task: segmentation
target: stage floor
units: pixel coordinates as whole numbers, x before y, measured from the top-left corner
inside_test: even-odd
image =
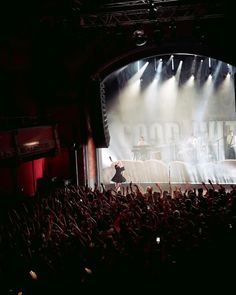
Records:
[[[167,164],[160,160],[149,160],[145,161],[131,160],[122,160],[125,170],[123,174],[127,181],[127,183],[133,182],[134,183],[148,185],[158,183],[165,185],[171,183],[174,185],[179,185],[190,184],[193,186],[199,186],[203,182],[208,183],[209,178],[213,183],[226,184],[229,186],[232,184],[236,184],[236,160],[225,160],[217,162],[193,163],[178,161],[174,161]],[[115,172],[114,165],[101,169],[101,181],[106,185],[112,184],[111,180]]]

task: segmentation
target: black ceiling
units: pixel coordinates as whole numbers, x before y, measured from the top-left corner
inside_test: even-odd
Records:
[[[19,109],[18,100],[24,99],[28,107],[34,97],[48,104],[61,103],[78,100],[78,95],[85,98],[86,90],[81,90],[90,78],[102,78],[110,72],[127,63],[138,58],[162,53],[179,52],[199,53],[214,57],[236,65],[236,47],[233,43],[234,33],[234,12],[231,1],[227,0],[206,1],[156,0],[151,1],[141,0],[130,1],[92,0],[59,0],[17,1],[13,0],[7,3],[1,4],[0,16],[0,73],[1,77],[0,97],[9,97],[6,102],[11,110],[14,100],[16,113]],[[133,34],[136,29],[142,29],[147,37],[147,43],[141,47],[137,47]]]

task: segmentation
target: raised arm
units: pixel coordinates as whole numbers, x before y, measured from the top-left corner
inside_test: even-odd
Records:
[[[129,185],[130,187],[130,192],[133,193],[132,181],[131,180]]]
[[[156,183],[156,185],[160,192],[161,196],[162,196],[163,191],[160,185],[158,184],[160,183]]]
[[[101,183],[102,191],[104,194],[106,191],[105,187],[103,183]]]
[[[211,186],[213,190],[215,190],[214,186],[210,179],[208,179],[208,181]]]
[[[206,182],[202,182],[202,186],[204,187],[208,194],[208,189],[205,183]]]

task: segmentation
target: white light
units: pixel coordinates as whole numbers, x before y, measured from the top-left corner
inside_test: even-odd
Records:
[[[33,142],[25,143],[24,146],[34,146],[39,144],[39,141],[35,141]]]
[[[180,77],[181,70],[182,68],[183,60],[180,60],[179,64],[176,71],[175,78],[177,82],[179,81]]]
[[[92,270],[89,268],[85,267],[84,269],[87,274],[92,274]]]
[[[160,242],[160,237],[156,237],[156,241],[158,245]]]
[[[36,273],[35,273],[32,269],[29,273],[31,277],[33,280],[37,280],[37,278],[38,278]]]
[[[187,80],[185,85],[188,87],[193,87],[194,83],[194,75],[191,75],[188,80]]]
[[[209,63],[209,68],[211,68],[211,58],[209,58],[208,65]]]
[[[140,80],[140,79],[143,74],[149,63],[150,62],[146,62],[131,78],[127,81],[127,84],[130,84],[128,85],[132,84],[138,80]],[[138,66],[140,65],[140,61],[137,62]]]
[[[171,61],[172,69],[174,72],[174,62],[173,55]]]
[[[157,72],[160,67],[162,67],[162,58],[157,61],[155,58],[155,71]]]
[[[229,75],[232,71],[232,66],[229,64],[227,64],[228,69],[228,73]]]
[[[156,72],[157,66],[157,61],[155,57],[154,62],[154,66]]]

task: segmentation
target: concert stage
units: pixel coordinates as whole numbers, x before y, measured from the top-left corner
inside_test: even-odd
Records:
[[[125,168],[124,175],[128,183],[132,181],[134,183],[146,185],[160,183],[167,186],[170,183],[178,185],[182,185],[188,183],[194,186],[202,183],[203,182],[208,183],[209,178],[213,183],[226,184],[236,184],[236,160],[223,160],[218,162],[192,163],[180,161],[173,161],[169,163],[166,163],[160,160],[151,159],[151,160],[142,161],[138,160],[121,160]],[[102,168],[102,174],[101,181],[106,185],[112,184],[111,179],[115,172],[114,166]]]

